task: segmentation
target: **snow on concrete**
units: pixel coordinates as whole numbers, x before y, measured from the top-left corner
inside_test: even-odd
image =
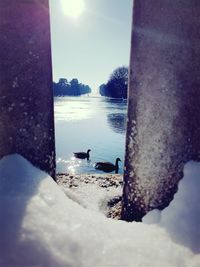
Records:
[[[96,211],[85,209],[77,203],[66,197],[64,193],[48,175],[32,166],[29,162],[19,155],[11,155],[3,158],[0,162],[0,267],[93,267],[163,267],[199,267],[200,255],[194,253],[188,248],[174,242],[166,231],[158,225],[148,225],[141,223],[128,223],[105,218],[104,215]]]
[[[156,210],[151,211],[143,218],[143,222],[150,224],[155,223],[165,228],[168,232],[173,240],[182,244],[189,248],[196,253],[200,253],[200,163],[190,161],[185,165],[184,170],[184,178],[179,182],[178,191],[175,195],[173,200],[167,208],[162,211]],[[200,260],[198,265],[200,267]]]

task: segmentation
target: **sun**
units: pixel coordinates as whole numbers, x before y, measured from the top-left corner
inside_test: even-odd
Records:
[[[70,17],[74,18],[78,18],[84,10],[85,6],[84,0],[61,0],[61,3],[64,14]]]

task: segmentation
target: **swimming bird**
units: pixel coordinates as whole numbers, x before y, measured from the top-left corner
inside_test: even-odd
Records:
[[[82,159],[86,159],[86,157],[88,161],[90,156],[89,153],[91,150],[89,149],[88,148],[87,152],[75,152],[73,153],[76,158]]]
[[[101,170],[105,172],[110,172],[115,171],[116,175],[118,173],[119,167],[118,162],[121,161],[120,158],[116,158],[115,165],[109,162],[97,162],[95,165],[95,169]]]

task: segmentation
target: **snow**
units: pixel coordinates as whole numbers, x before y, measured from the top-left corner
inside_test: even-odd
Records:
[[[122,194],[121,190],[113,189],[108,191],[104,189],[100,188],[97,185],[93,184],[95,185],[88,184],[90,185],[83,185],[77,188],[78,189],[73,191],[68,189],[64,189],[65,194],[70,198],[84,207],[95,211],[99,211],[105,213],[106,211],[106,204],[108,200],[113,198],[114,197],[119,195]]]
[[[190,161],[185,165],[184,172],[184,179],[181,180],[178,187],[178,192],[175,194],[174,199],[167,208],[162,211],[154,210],[150,212],[143,218],[143,222],[150,224],[155,223],[165,228],[168,232],[173,240],[182,244],[189,248],[196,253],[200,253],[200,163]],[[200,267],[200,260],[199,265]]]
[[[19,155],[15,154],[4,157],[0,162],[0,267],[7,267],[105,267],[174,267],[178,266],[185,267],[200,267],[200,255],[191,250],[186,246],[173,241],[168,232],[162,227],[156,224],[150,225],[136,222],[130,223],[108,219],[98,211],[85,208],[67,197],[54,181],[45,173],[32,166],[29,162]]]
[[[107,210],[107,205],[108,201],[114,198],[122,195],[122,175],[116,174],[91,174],[87,174],[87,176],[83,175],[72,175],[58,174],[57,177],[58,184],[63,188],[63,190],[68,197],[69,198],[86,208],[106,214],[108,209]]]

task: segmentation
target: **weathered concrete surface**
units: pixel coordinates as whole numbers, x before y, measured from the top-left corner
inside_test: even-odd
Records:
[[[156,208],[162,209],[168,205],[177,189],[177,184],[183,175],[183,165],[191,159],[199,161],[200,157],[200,35],[200,2],[196,0],[135,0],[134,4],[130,69],[128,116],[126,152],[123,197],[123,206],[122,217],[126,220],[141,220],[142,216],[150,210]]]
[[[1,35],[0,42],[0,158],[7,154],[18,153],[22,155],[36,166],[45,171],[55,178],[55,155],[54,132],[53,107],[52,82],[51,57],[50,40],[50,30],[48,0],[33,0],[29,1],[19,0],[4,0],[0,2],[0,31]]]

